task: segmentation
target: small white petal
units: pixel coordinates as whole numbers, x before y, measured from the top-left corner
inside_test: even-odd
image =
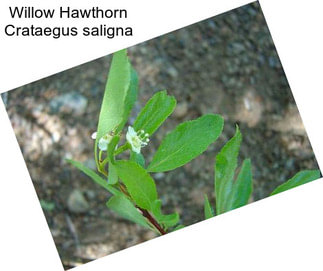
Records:
[[[132,150],[137,153],[139,154],[141,149],[140,147],[133,147],[132,145]]]
[[[97,132],[93,132],[95,133],[92,133],[91,138],[95,140],[97,135]]]
[[[131,142],[131,136],[129,132],[129,128],[128,131],[126,134],[126,139],[130,144]]]
[[[98,146],[101,151],[106,151],[109,143],[108,141],[102,138],[101,138],[98,143]]]
[[[132,126],[129,126],[128,129],[128,133],[132,136],[137,136],[137,134]]]

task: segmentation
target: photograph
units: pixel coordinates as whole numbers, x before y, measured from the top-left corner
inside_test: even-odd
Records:
[[[320,178],[321,173],[262,11],[258,1],[235,9],[61,72],[1,94],[5,106],[54,242],[65,270],[164,235]]]

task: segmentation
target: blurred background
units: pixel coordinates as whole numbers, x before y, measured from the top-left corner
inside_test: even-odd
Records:
[[[183,225],[190,225],[203,219],[203,196],[205,192],[213,202],[213,170],[215,154],[234,133],[236,123],[240,126],[243,137],[239,160],[251,157],[254,182],[253,201],[267,197],[274,188],[302,169],[318,169],[317,164],[293,97],[258,2],[256,2],[129,48],[129,57],[139,76],[140,84],[139,98],[132,112],[130,124],[146,102],[156,91],[167,89],[168,93],[175,96],[178,102],[176,110],[153,137],[149,146],[142,151],[149,161],[165,134],[181,122],[209,113],[221,114],[225,120],[224,132],[218,140],[202,155],[183,167],[167,173],[155,174],[158,192],[163,202],[164,212],[179,212]],[[91,135],[95,131],[111,57],[107,56],[2,94],[12,124],[64,267],[67,269],[153,238],[155,234],[121,218],[104,207],[109,195],[84,175],[63,161],[67,157],[80,161],[91,168],[95,168]]]

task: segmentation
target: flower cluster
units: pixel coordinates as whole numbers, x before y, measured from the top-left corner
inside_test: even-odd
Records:
[[[132,126],[129,126],[127,131],[126,138],[127,142],[131,145],[132,150],[137,153],[140,153],[142,147],[146,146],[149,141],[149,137],[148,139],[149,134],[144,132],[144,130],[139,130],[141,131],[136,132]],[[98,144],[98,148],[102,151],[106,151],[108,147],[108,145],[113,137],[112,135],[108,133],[99,139]],[[91,138],[95,140],[97,136],[97,132],[94,132],[91,137]]]

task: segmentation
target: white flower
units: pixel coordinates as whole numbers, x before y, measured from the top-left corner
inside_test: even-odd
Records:
[[[113,136],[109,135],[111,134],[107,134],[105,135],[99,139],[98,146],[101,151],[106,151],[108,147],[108,145],[110,142]],[[97,132],[94,132],[91,136],[91,138],[95,140],[97,136]]]
[[[140,153],[141,148],[147,145],[149,141],[149,137],[148,139],[149,134],[144,132],[145,131],[141,130],[138,132],[137,132],[132,128],[134,127],[129,126],[128,129],[128,131],[126,135],[126,139],[129,143],[130,144],[133,151],[137,153]]]
[[[91,136],[91,138],[95,140],[97,135],[97,132],[94,132]]]

